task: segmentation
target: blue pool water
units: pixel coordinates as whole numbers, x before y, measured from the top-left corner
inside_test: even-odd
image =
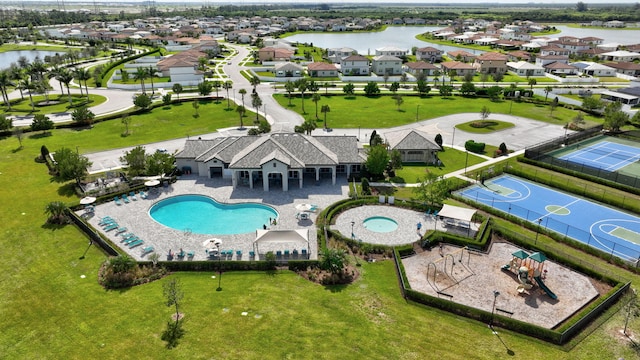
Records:
[[[200,195],[181,195],[162,200],[153,205],[149,211],[151,218],[164,226],[183,231],[189,230],[193,233],[201,234],[222,235],[240,234],[253,232],[269,224],[269,218],[275,219],[278,215],[277,211],[271,207],[265,205],[253,203],[235,204],[222,204],[209,197]]]
[[[392,219],[386,217],[378,216],[374,216],[376,217],[371,217],[364,220],[363,223],[364,227],[369,230],[374,232],[383,233],[390,232],[396,230],[398,226],[397,222]]]

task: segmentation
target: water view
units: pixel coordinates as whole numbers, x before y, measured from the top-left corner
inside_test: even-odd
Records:
[[[4,69],[8,68],[11,63],[17,63],[19,58],[23,56],[31,63],[37,56],[43,61],[45,56],[53,56],[56,54],[63,54],[60,52],[51,51],[31,50],[17,50],[15,51],[11,51],[0,53],[0,69]]]
[[[326,49],[331,48],[347,47],[355,49],[361,55],[375,55],[375,49],[387,46],[393,46],[409,50],[414,46],[419,47],[431,46],[444,51],[459,50],[459,47],[435,44],[421,41],[415,38],[416,35],[436,30],[442,29],[442,26],[391,26],[380,32],[354,33],[349,32],[337,33],[306,33],[298,34],[285,38],[290,42],[311,43],[315,46]],[[550,37],[568,36],[583,37],[593,36],[604,39],[603,43],[618,43],[626,45],[640,43],[640,30],[615,30],[584,28],[574,28],[563,25],[554,25],[562,33],[550,35]],[[481,53],[481,51],[465,49],[473,53]]]

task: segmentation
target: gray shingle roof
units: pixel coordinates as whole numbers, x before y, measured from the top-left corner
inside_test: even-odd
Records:
[[[406,150],[438,150],[441,148],[431,140],[431,135],[421,131],[413,129],[408,129],[404,130],[401,130],[385,133],[385,137],[391,149]]]

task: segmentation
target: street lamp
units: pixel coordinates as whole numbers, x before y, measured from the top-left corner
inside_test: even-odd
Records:
[[[354,229],[355,221],[351,221],[351,236],[353,240],[355,237],[354,233]]]
[[[416,111],[416,122],[418,121],[419,117],[419,110],[420,106],[418,103]]]
[[[221,241],[220,239],[216,239],[214,242],[215,247],[216,246],[218,254],[219,272],[218,281],[219,279],[218,289],[217,287],[216,291],[222,291],[221,284],[221,276],[222,272],[221,265],[221,252],[220,254]]]
[[[464,175],[466,176],[467,171],[468,157],[468,151],[466,151],[465,164]]]
[[[494,299],[492,307],[492,311],[491,316],[489,327],[490,328],[493,330],[493,324],[497,298],[500,294],[497,290],[493,290]]]
[[[537,244],[537,241],[540,230],[540,226],[542,221],[542,218],[539,218],[538,220],[537,218],[538,226],[536,229],[536,235],[535,239],[534,244]]]
[[[455,131],[456,129],[454,125],[453,129],[452,140],[452,146],[451,144],[452,148],[454,145]]]

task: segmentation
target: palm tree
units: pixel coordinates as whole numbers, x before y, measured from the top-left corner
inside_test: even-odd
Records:
[[[19,91],[21,95],[21,99],[24,100],[23,87],[22,85],[25,78],[25,73],[24,69],[19,67],[12,64],[9,69],[10,78],[14,83]]]
[[[47,69],[44,63],[37,57],[36,58],[28,67],[28,72],[31,76],[35,83],[36,87],[40,89],[45,95],[46,101],[49,102],[48,95],[49,85],[45,82],[45,78],[44,74]]]
[[[330,112],[330,108],[329,105],[325,105],[327,104],[323,105],[322,104],[321,111],[324,115],[324,128],[326,131],[327,127],[327,123],[326,116],[327,118],[327,113]]]
[[[149,66],[146,70],[148,77],[149,77],[152,89],[152,96],[153,96],[155,92],[154,87],[153,78],[156,77],[156,70],[153,66]]]
[[[307,80],[303,78],[296,80],[296,85],[298,88],[301,94],[302,108],[302,113],[305,114],[304,103],[304,94],[307,89]]]
[[[325,95],[329,94],[328,93],[328,88],[332,85],[328,82],[325,82],[323,85],[325,89]]]
[[[14,85],[10,78],[9,74],[7,70],[0,70],[0,91],[2,94],[3,99],[6,106],[7,106],[8,110],[11,110],[11,105],[8,96],[7,87]]]
[[[289,106],[291,106],[291,94],[294,90],[295,92],[296,84],[288,80],[284,85],[286,92],[287,90],[289,102]]]
[[[84,82],[85,91],[87,100],[88,103],[89,99],[89,94],[88,90],[87,81],[92,78],[91,77],[90,71],[84,68],[76,68],[74,72],[74,78],[78,80],[79,82],[80,88],[82,89],[82,82]],[[82,90],[81,92],[82,95]]]
[[[548,94],[552,92],[553,90],[554,89],[550,86],[546,86],[544,89],[545,95],[545,102],[547,102]]]
[[[70,91],[70,87],[69,85],[73,79],[73,75],[68,69],[64,68],[60,69],[57,77],[55,78],[62,84],[64,84],[67,90],[68,97],[70,107],[72,104],[72,99]]]
[[[315,111],[316,119],[318,119],[318,103],[321,99],[321,95],[317,93],[314,93],[312,96],[312,100],[315,104]]]
[[[218,98],[219,100],[219,90],[221,86],[221,82],[217,80],[212,82],[214,83],[212,84],[216,92],[216,103],[219,103]]]
[[[242,105],[243,107],[244,105],[244,97],[247,92],[245,89],[241,89],[237,92],[241,95]]]
[[[253,76],[249,81],[250,83],[253,87],[253,91],[255,94],[257,86],[258,85],[260,84],[260,80],[257,76]]]
[[[532,78],[528,80],[528,85],[530,85],[530,90],[532,91],[533,86],[537,84],[537,80]]]
[[[252,105],[256,110],[256,116],[255,123],[258,124],[259,122],[259,109],[262,105],[262,101],[258,94],[257,93],[253,93],[255,94],[252,94]]]
[[[229,91],[232,87],[232,82],[230,81],[225,81],[222,86],[226,90],[227,96],[227,109],[231,108],[230,107],[230,104]]]
[[[175,83],[172,87],[172,91],[177,94],[179,101],[179,96],[183,89],[182,85],[178,83]]]
[[[134,77],[135,81],[139,81],[141,82],[141,86],[142,92],[146,94],[146,91],[144,81],[146,79],[148,75],[147,71],[143,68],[139,66],[134,74]]]
[[[58,201],[54,201],[49,203],[45,207],[45,214],[48,215],[48,222],[58,224],[62,224],[66,223],[67,219],[66,213],[68,209],[64,202]]]
[[[243,118],[244,114],[246,111],[245,107],[242,105],[238,105],[236,109],[236,112],[239,114],[240,118],[240,125],[239,129],[241,130],[244,129],[243,122]]]
[[[36,85],[29,79],[31,78],[26,78],[24,81],[23,85],[25,90],[28,90],[32,111],[35,112],[35,105],[33,99],[32,92],[36,89]]]

